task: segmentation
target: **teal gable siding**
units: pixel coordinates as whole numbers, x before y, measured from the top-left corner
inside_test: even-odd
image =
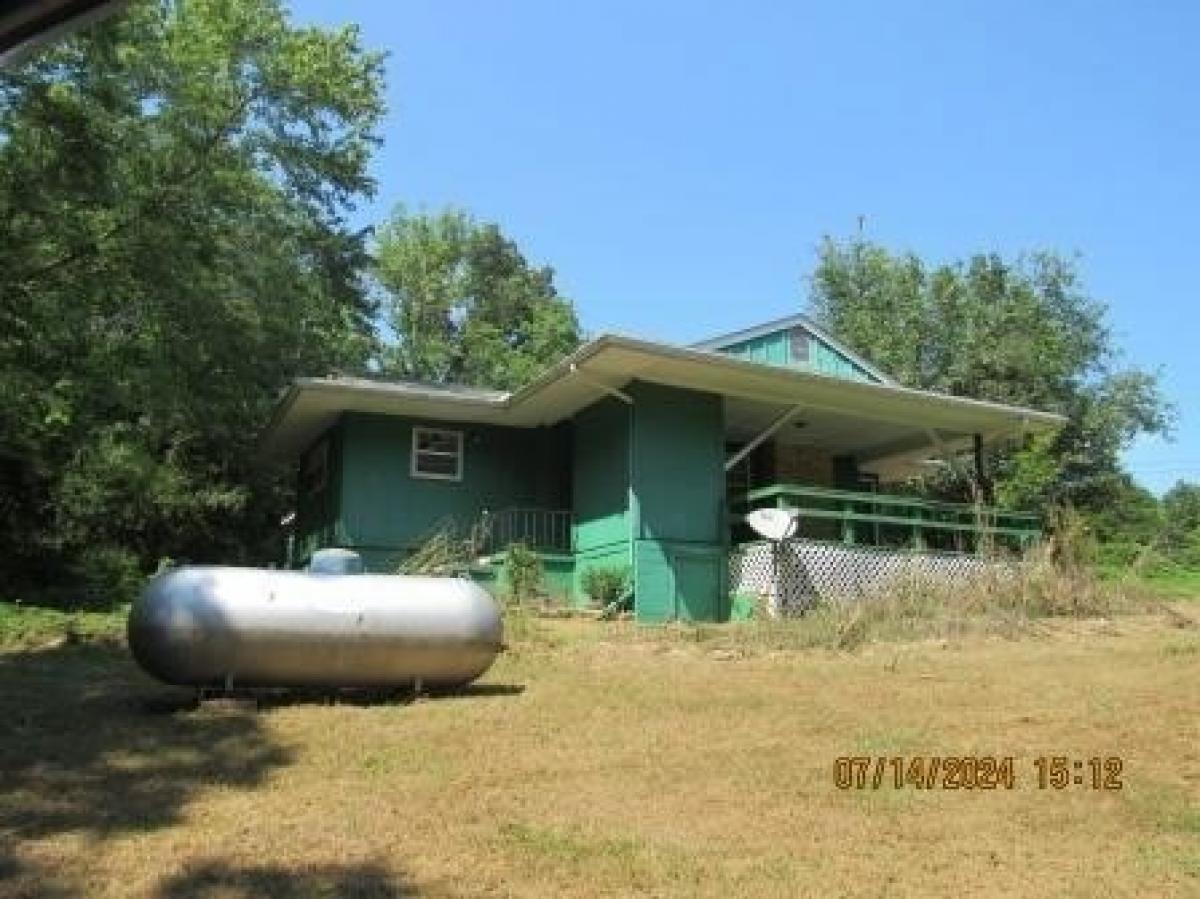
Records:
[[[810,341],[810,355],[809,368],[819,373],[851,380],[871,381],[878,382],[878,379],[834,348],[814,337]]]
[[[721,348],[720,352],[757,363],[781,366],[787,366],[792,364],[786,331],[779,331]]]
[[[798,368],[845,379],[878,382],[878,378],[846,355],[817,336],[808,332],[808,359],[793,358],[791,334],[792,328],[785,328],[726,346],[720,347],[717,351],[753,362],[784,367]]]
[[[342,451],[340,507],[336,531],[337,544],[362,551],[370,568],[388,567],[443,525],[452,525],[462,533],[473,525],[484,511],[511,507],[570,508],[569,486],[561,478],[569,463],[569,438],[566,428],[520,429],[358,414],[344,416],[339,426]],[[460,430],[465,437],[462,481],[435,480],[412,477],[410,470],[413,426]]]

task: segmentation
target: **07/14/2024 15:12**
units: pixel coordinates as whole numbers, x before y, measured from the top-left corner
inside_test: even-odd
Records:
[[[1011,756],[855,756],[836,758],[834,765],[834,785],[840,789],[916,789],[977,790],[1015,789],[1018,779],[1016,758]],[[1118,756],[1075,758],[1067,756],[1038,756],[1031,761],[1038,789],[1062,790],[1072,786],[1086,789],[1115,791],[1123,788],[1121,777],[1125,762]]]

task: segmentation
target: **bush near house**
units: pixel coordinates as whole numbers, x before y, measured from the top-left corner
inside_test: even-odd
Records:
[[[593,604],[604,607],[620,598],[628,590],[630,578],[628,568],[620,566],[592,566],[584,571],[582,578],[582,588]]]
[[[514,543],[509,546],[505,555],[505,573],[509,589],[509,598],[519,604],[524,604],[545,594],[543,565],[539,556],[523,543]]]

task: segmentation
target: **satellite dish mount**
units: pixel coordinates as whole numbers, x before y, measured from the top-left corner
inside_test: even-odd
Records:
[[[779,615],[781,586],[780,579],[780,558],[782,551],[782,542],[797,535],[799,525],[799,515],[796,510],[768,508],[752,511],[746,517],[746,523],[757,533],[771,542],[772,552],[772,580],[773,594],[770,608],[773,615]]]

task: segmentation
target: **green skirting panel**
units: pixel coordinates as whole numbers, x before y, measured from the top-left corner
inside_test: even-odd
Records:
[[[635,612],[639,621],[651,623],[680,619],[694,621],[714,622],[728,620],[729,612],[725,586],[725,554],[721,545],[647,540],[638,540],[636,550]]]
[[[543,566],[544,584],[546,592],[552,601],[566,605],[572,604],[574,576],[574,560],[571,555],[563,554],[547,554],[539,554]]]
[[[546,596],[553,602],[567,605],[573,603],[574,569],[574,558],[568,554],[537,553],[543,568],[543,584]],[[500,598],[510,592],[506,566],[506,557],[504,552],[491,557],[490,564],[472,567],[470,578],[482,586],[495,597]]]

